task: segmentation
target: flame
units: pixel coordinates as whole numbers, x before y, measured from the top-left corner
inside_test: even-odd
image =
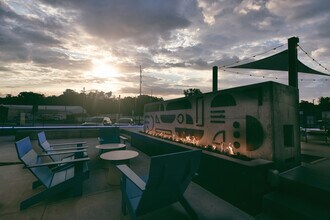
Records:
[[[234,149],[235,149],[231,143],[225,144],[227,143],[223,142],[217,144],[207,145],[203,145],[199,143],[199,139],[198,139],[194,136],[186,135],[188,136],[181,137],[176,134],[167,134],[163,132],[160,132],[146,131],[147,134],[156,137],[169,140],[176,142],[181,143],[195,147],[207,150],[211,150],[210,151],[228,155],[235,155],[237,154]]]

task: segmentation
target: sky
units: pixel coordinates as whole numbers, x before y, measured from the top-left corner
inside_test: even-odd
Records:
[[[330,4],[323,0],[103,0],[0,0],[0,98],[9,94],[16,95],[24,91],[39,93],[48,96],[61,94],[67,89],[82,92],[96,91],[111,92],[116,97],[139,96],[141,84],[141,94],[162,97],[166,100],[183,96],[183,90],[190,88],[199,88],[203,93],[212,91],[212,66],[219,66],[218,90],[268,81],[273,81],[288,84],[287,72],[236,69],[226,68],[229,64],[245,62],[266,57],[287,49],[287,39],[296,35],[299,39],[298,57],[306,65],[324,73],[330,74]],[[299,87],[300,99],[310,101],[330,96],[330,77],[299,73]],[[140,65],[142,72],[140,79]]]

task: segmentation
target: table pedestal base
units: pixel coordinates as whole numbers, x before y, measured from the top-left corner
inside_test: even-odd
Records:
[[[108,184],[113,185],[119,185],[120,183],[121,174],[120,173],[116,166],[116,165],[123,164],[127,164],[129,167],[130,162],[130,158],[131,159],[138,156],[138,152],[130,150],[116,150],[118,151],[113,151],[101,154],[100,157],[101,159],[109,161],[108,166],[108,171],[107,180]]]
[[[116,167],[115,164],[111,163],[108,168],[107,181],[108,184],[111,185],[120,185],[120,179],[121,175],[119,171]]]

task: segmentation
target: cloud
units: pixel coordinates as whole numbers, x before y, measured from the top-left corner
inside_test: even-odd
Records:
[[[44,20],[40,17],[17,13],[21,10],[14,11],[10,6],[4,4],[0,4],[0,46],[1,50],[0,55],[1,61],[24,62],[33,61],[33,58],[42,51],[49,50],[49,47],[59,47],[62,42],[56,32],[63,34],[63,26],[58,22],[55,21],[60,19],[57,17],[52,17],[55,19],[48,17]],[[48,56],[41,56],[46,60]]]
[[[182,96],[182,90],[188,87],[199,88],[204,92],[211,90],[212,66],[222,66],[245,60],[259,59],[263,56],[254,56],[284,43],[282,50],[286,48],[287,38],[298,35],[302,47],[329,68],[330,51],[326,49],[330,46],[328,39],[329,33],[330,5],[321,0],[283,0],[275,1],[253,0],[170,0],[166,1],[154,0],[65,0],[19,0],[11,1],[5,0],[0,3],[0,74],[1,80],[0,93],[5,94],[9,92],[1,90],[5,88],[9,91],[26,89],[29,85],[24,85],[28,80],[37,82],[31,87],[50,94],[60,88],[62,92],[69,87],[80,91],[84,86],[88,89],[112,89],[114,94],[131,95],[139,91],[139,67],[142,66],[143,82],[143,91],[168,97]],[[220,76],[222,85],[227,87],[262,81],[262,79],[246,75],[239,75],[227,72]],[[103,63],[119,71],[115,76],[110,77],[94,74],[98,63]],[[267,72],[262,72],[266,77],[271,75]],[[41,85],[49,85],[43,89]],[[319,94],[315,89],[314,95]],[[324,91],[326,87],[319,87]],[[328,82],[322,82],[324,86]],[[301,84],[303,90],[305,84]]]
[[[266,4],[267,9],[272,13],[276,15],[284,18],[288,21],[292,21],[303,22],[312,18],[313,18],[325,15],[323,14],[328,14],[330,8],[330,4],[325,4],[323,0],[278,0],[274,1],[268,1]]]
[[[191,23],[186,17],[184,11],[188,1],[171,0],[165,1],[143,0],[133,0],[129,1],[113,0],[99,0],[97,1],[43,1],[54,6],[61,7],[65,9],[70,8],[75,10],[78,15],[75,20],[77,24],[82,26],[87,32],[94,36],[97,36],[107,41],[131,40],[135,43],[146,45],[156,44],[160,38],[164,39],[168,39],[172,30],[180,29],[188,27]]]
[[[9,72],[11,70],[9,68],[5,67],[1,66],[3,67],[0,67],[0,71],[3,72]]]
[[[258,1],[248,0],[243,0],[236,8],[235,6],[234,12],[245,15],[251,12],[252,11],[259,11],[262,7],[262,2]]]
[[[167,85],[163,85],[163,87],[147,86],[143,88],[143,94],[151,95],[159,97],[166,97],[168,100],[168,98],[177,97],[179,93],[182,97],[183,95],[183,90],[182,88],[172,87],[168,87]],[[120,90],[122,93],[126,93],[131,94],[137,96],[139,93],[139,88],[137,87],[124,87]]]
[[[330,24],[329,26],[330,20],[330,15],[326,16],[324,18],[319,24],[317,32],[318,37],[324,38],[328,38],[330,35]]]

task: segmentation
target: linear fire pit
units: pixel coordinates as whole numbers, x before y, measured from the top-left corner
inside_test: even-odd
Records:
[[[294,167],[300,164],[299,116],[298,111],[298,90],[292,87],[274,82],[266,82],[212,92],[199,95],[146,104],[144,108],[144,131],[149,134],[190,140],[200,146],[209,146],[217,151],[230,151],[237,155],[243,155],[252,159],[264,159],[274,162],[276,169],[283,171]]]
[[[194,181],[206,189],[223,199],[231,203],[241,209],[253,215],[261,212],[262,196],[267,193],[269,189],[267,183],[267,172],[272,167],[273,162],[261,159],[253,159],[248,161],[239,159],[224,155],[203,150],[201,161],[199,176],[194,179]],[[194,149],[194,148],[183,144],[177,143],[148,135],[141,132],[133,132],[131,135],[131,145],[150,156],[183,151]]]

